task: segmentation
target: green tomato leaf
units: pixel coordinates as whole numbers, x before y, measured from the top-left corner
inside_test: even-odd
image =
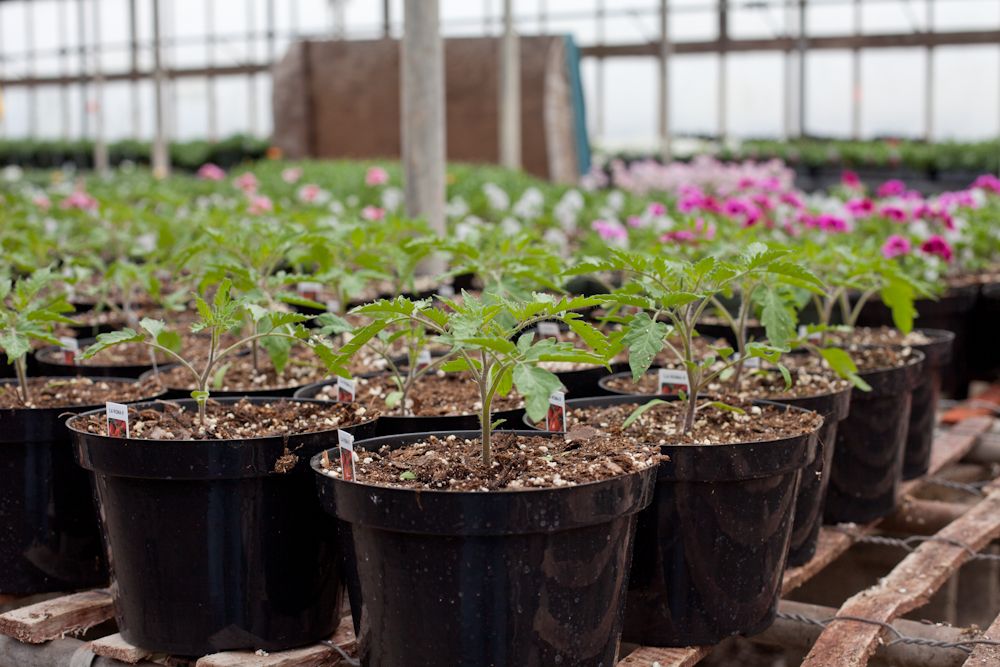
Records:
[[[520,394],[524,397],[527,413],[532,421],[538,421],[548,412],[549,399],[552,393],[562,390],[563,386],[558,377],[548,370],[535,366],[523,364],[519,364],[513,368],[513,382]]]
[[[646,312],[639,312],[627,324],[623,341],[629,351],[629,363],[635,382],[639,379],[649,368],[655,356],[662,349],[668,328],[666,324],[652,320]]]

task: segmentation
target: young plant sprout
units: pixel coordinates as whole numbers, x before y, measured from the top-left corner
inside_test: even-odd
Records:
[[[196,387],[190,394],[197,402],[200,426],[205,427],[206,407],[212,383],[220,380],[226,369],[225,361],[242,348],[258,340],[268,353],[277,372],[281,373],[288,360],[289,350],[294,343],[304,344],[316,354],[332,373],[347,374],[339,364],[337,354],[321,339],[313,336],[301,323],[312,318],[298,313],[271,312],[242,298],[233,298],[231,293],[232,284],[227,278],[218,286],[211,304],[196,294],[195,301],[199,318],[191,327],[192,333],[205,332],[209,337],[208,356],[201,367],[181,356],[181,337],[178,332],[168,329],[164,322],[148,318],[141,319],[139,332],[130,328],[98,336],[97,341],[85,350],[83,357],[88,359],[103,350],[123,343],[141,343],[172,358],[191,373]],[[253,332],[228,345],[223,345],[222,338],[224,334],[240,327],[247,318],[253,323]]]
[[[56,323],[74,324],[65,314],[73,311],[73,307],[67,300],[64,293],[50,289],[62,279],[48,268],[35,270],[30,276],[21,278],[14,282],[8,277],[0,278],[0,347],[6,354],[8,362],[14,366],[22,401],[28,404],[30,397],[27,374],[27,354],[31,351],[31,341],[39,341],[54,345],[61,345],[59,339],[53,335],[53,328]]]
[[[640,308],[639,312],[621,319],[625,329],[623,341],[629,352],[629,363],[634,379],[638,380],[649,368],[656,355],[666,348],[681,364],[686,374],[686,391],[678,392],[685,406],[683,431],[691,434],[699,406],[697,401],[701,391],[717,378],[748,358],[761,358],[778,363],[782,349],[756,342],[747,343],[739,353],[728,347],[718,349],[715,353],[699,359],[694,346],[697,324],[706,310],[718,296],[746,283],[755,283],[760,275],[775,274],[796,282],[818,288],[822,285],[809,271],[787,259],[786,254],[755,242],[742,254],[730,261],[708,256],[696,262],[675,262],[657,255],[611,250],[607,259],[591,261],[578,266],[572,272],[579,274],[600,271],[622,271],[632,276],[632,280],[610,297],[616,305]],[[791,380],[788,371],[778,364],[786,381]],[[733,409],[720,403],[711,402],[705,405]]]
[[[460,299],[439,298],[443,306],[436,306],[427,301],[413,301],[402,297],[361,306],[352,312],[372,318],[371,323],[357,330],[353,339],[341,349],[342,355],[350,356],[383,330],[413,324],[427,332],[432,340],[450,349],[449,359],[439,366],[446,372],[467,372],[478,388],[483,463],[488,469],[492,464],[491,436],[496,424],[492,419],[492,404],[496,396],[506,396],[514,387],[524,399],[527,413],[532,420],[540,420],[545,416],[551,394],[563,388],[557,376],[538,365],[548,361],[607,365],[611,348],[606,337],[571,311],[600,304],[601,298],[558,298],[543,294],[533,294],[528,300],[516,300],[490,295],[480,298],[463,291]],[[544,319],[565,322],[592,349],[586,350],[549,338],[536,339],[531,329]]]
[[[561,286],[552,278],[562,272],[564,260],[548,246],[536,238],[526,234],[511,237],[498,227],[482,234],[475,242],[454,240],[443,244],[438,240],[436,245],[449,254],[452,268],[447,275],[475,274],[481,281],[484,291],[520,299],[530,299],[533,290],[542,289],[561,293]]]

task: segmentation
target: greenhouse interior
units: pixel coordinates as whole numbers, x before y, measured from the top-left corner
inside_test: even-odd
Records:
[[[1000,324],[1000,1],[973,0],[0,0],[0,667],[352,667],[1000,667],[1000,345],[993,339]]]

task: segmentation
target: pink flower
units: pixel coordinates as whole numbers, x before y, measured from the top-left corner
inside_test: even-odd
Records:
[[[790,192],[785,192],[780,197],[780,201],[785,204],[797,209],[802,209],[806,207],[802,199],[794,193]]]
[[[660,241],[663,243],[674,242],[687,242],[694,241],[696,237],[695,233],[690,230],[676,230],[678,231],[667,232],[660,237]]]
[[[908,219],[908,214],[906,210],[896,206],[882,206],[880,209],[880,214],[889,219],[896,222],[906,222]]]
[[[385,215],[385,210],[381,208],[369,205],[363,208],[361,212],[361,217],[366,220],[371,221],[378,221],[384,219]]]
[[[926,254],[939,256],[946,262],[951,262],[953,255],[953,250],[946,240],[942,237],[938,235],[933,235],[923,242],[920,248]]]
[[[887,259],[892,259],[899,256],[908,254],[911,250],[911,245],[908,239],[899,235],[891,235],[886,240],[881,249],[882,255]]]
[[[283,180],[287,183],[292,184],[297,182],[302,177],[302,169],[295,167],[293,168],[287,168],[283,170],[281,175]]]
[[[248,213],[252,215],[261,215],[273,211],[273,204],[270,198],[262,195],[252,195],[249,199]]]
[[[320,197],[322,190],[317,184],[305,184],[298,191],[298,198],[305,203],[313,203]]]
[[[874,203],[868,197],[848,200],[845,205],[848,211],[855,217],[865,217],[871,214],[874,210]]]
[[[645,222],[641,217],[637,216],[629,216],[627,220],[628,226],[634,228],[639,228],[645,226]]]
[[[627,231],[619,224],[603,220],[594,220],[591,225],[591,229],[597,232],[604,241],[619,241],[627,239]]]
[[[221,167],[213,163],[207,163],[202,165],[197,172],[197,177],[202,180],[215,181],[219,181],[224,180],[226,173]]]
[[[706,224],[704,220],[700,217],[695,220],[695,230],[703,234],[703,235],[706,240],[710,240],[714,239],[716,232],[715,224],[710,222]]]
[[[861,189],[861,182],[857,173],[850,170],[844,170],[841,175],[841,184],[848,189]]]
[[[92,211],[97,210],[98,206],[97,200],[82,190],[77,190],[65,198],[61,204],[61,209],[74,209]]]
[[[51,201],[47,196],[43,195],[37,195],[32,200],[36,206],[44,211],[48,211],[51,207]]]
[[[256,192],[259,184],[255,175],[251,172],[244,172],[234,180],[234,185],[245,193],[250,194]]]
[[[376,186],[383,185],[389,182],[389,174],[385,169],[377,166],[373,166],[368,169],[365,176],[365,184],[368,186]]]
[[[877,190],[877,194],[879,198],[898,196],[902,195],[907,190],[905,185],[901,180],[893,179],[883,183]]]
[[[975,180],[971,187],[976,190],[976,188],[992,192],[996,194],[1000,194],[1000,178],[992,174],[983,174]]]
[[[649,214],[653,216],[658,217],[666,215],[667,209],[665,205],[659,202],[653,202],[649,205],[648,210]]]

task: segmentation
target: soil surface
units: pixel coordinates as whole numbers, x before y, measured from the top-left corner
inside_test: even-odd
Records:
[[[207,406],[206,424],[203,428],[199,423],[197,409],[188,409],[170,402],[162,402],[164,410],[129,408],[129,423],[130,439],[161,440],[224,440],[291,435],[335,430],[373,419],[378,415],[358,404],[340,404],[278,400],[266,403],[253,403],[245,399],[234,403],[221,404],[210,399]],[[94,434],[107,435],[107,420],[102,413],[73,420],[73,426]]]
[[[107,402],[131,402],[153,397],[162,393],[162,389],[153,382],[114,382],[82,377],[48,378],[28,378],[29,394],[30,401],[26,404],[22,401],[18,383],[14,382],[0,384],[0,408],[51,408],[85,406],[100,406]]]
[[[859,345],[898,345],[913,346],[926,345],[935,341],[917,329],[905,335],[897,329],[889,327],[857,327],[849,334],[833,333],[829,336],[842,344],[846,341]]]
[[[610,378],[605,382],[605,386],[609,389],[618,392],[628,394],[657,394],[659,389],[658,382],[658,367],[653,367],[639,378],[638,382],[634,381],[630,371],[621,374]],[[679,368],[679,365],[668,365],[663,368]]]
[[[873,346],[869,347],[852,344],[845,348],[853,359],[860,372],[868,372],[885,369],[899,368],[905,366],[911,362],[915,350],[906,346]]]
[[[408,414],[415,416],[440,416],[473,414],[482,409],[478,387],[466,373],[448,373],[432,371],[418,379],[407,398]],[[402,414],[398,405],[391,409],[386,406],[385,399],[392,392],[397,391],[397,385],[389,374],[367,378],[355,377],[355,401],[385,414],[394,415]],[[523,407],[523,400],[513,389],[508,396],[495,396],[492,403],[493,412]],[[315,398],[337,401],[337,387],[335,383],[322,388]]]
[[[229,364],[220,386],[210,385],[209,391],[251,391],[267,389],[280,389],[303,386],[328,378],[329,373],[309,349],[300,348],[292,351],[290,360],[279,377],[263,349],[259,349],[258,370],[254,369],[252,355],[246,354],[225,359],[217,368]],[[159,376],[162,383],[171,388],[190,390],[195,388],[192,374],[186,367],[177,365],[160,372]]]
[[[668,401],[647,410],[625,430],[620,427],[637,408],[636,404],[625,404],[571,409],[567,415],[567,427],[570,433],[591,429],[609,433],[634,442],[661,445],[678,445],[691,444],[704,445],[770,441],[808,433],[819,428],[823,420],[819,414],[794,410],[787,411],[777,406],[755,406],[736,397],[723,397],[723,402],[743,410],[745,414],[708,406],[698,409],[692,433],[683,433],[684,410],[687,403],[680,401]]]
[[[358,451],[355,466],[356,479],[364,483],[417,489],[463,491],[517,490],[566,486],[598,481],[642,470],[657,463],[660,457],[655,448],[635,441],[600,433],[592,429],[585,433],[550,437],[517,435],[495,431],[491,439],[493,464],[489,470],[482,464],[481,439],[465,439],[452,435],[442,438],[431,436],[427,440],[393,450],[385,446],[377,452]],[[337,478],[343,474],[338,460],[329,462],[326,473]]]
[[[728,394],[737,396],[744,400],[759,399],[782,399],[810,397],[840,392],[847,388],[850,383],[836,375],[821,357],[810,354],[783,355],[782,364],[788,369],[792,385],[787,386],[784,378],[774,365],[764,362],[760,369],[744,369],[738,387],[733,386],[733,382],[714,382],[709,385],[706,393],[713,395]]]

